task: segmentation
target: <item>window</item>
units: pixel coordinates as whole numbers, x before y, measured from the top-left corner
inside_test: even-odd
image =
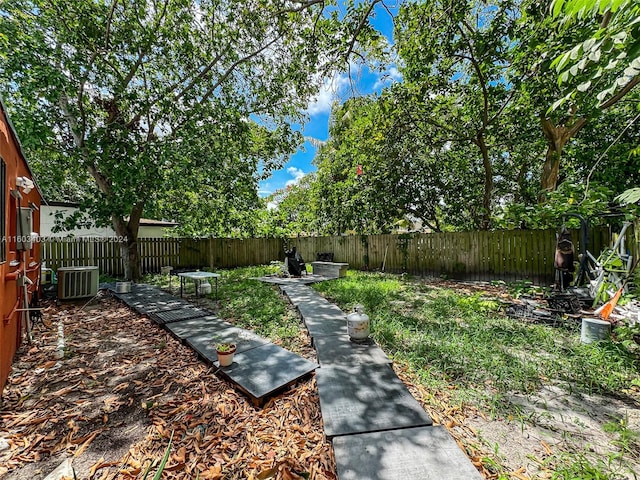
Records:
[[[6,169],[6,165],[3,159],[0,156],[0,263],[6,261],[6,248],[7,244],[6,237],[6,198],[8,193],[7,188]]]

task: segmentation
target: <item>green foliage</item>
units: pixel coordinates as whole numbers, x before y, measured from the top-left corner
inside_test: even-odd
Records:
[[[619,160],[640,142],[636,129],[628,129],[612,144],[622,125],[635,115],[633,106],[619,105],[603,114],[589,102],[569,112],[544,113],[560,92],[550,61],[580,29],[570,24],[556,30],[553,19],[545,15],[536,1],[514,4],[508,1],[443,3],[434,0],[402,4],[397,18],[395,39],[402,66],[403,81],[386,88],[378,95],[350,99],[332,110],[329,139],[319,150],[314,162],[319,171],[300,189],[291,189],[281,195],[289,202],[274,216],[279,227],[269,226],[271,232],[285,232],[288,225],[296,225],[299,231],[326,234],[391,232],[400,225],[414,222],[431,231],[555,226],[562,213],[578,209],[588,214],[605,211],[612,197],[639,182],[637,157],[623,163]],[[561,192],[551,194],[539,205],[542,179],[554,188],[562,183]],[[355,175],[358,165],[362,166],[363,175]]]
[[[507,290],[512,297],[516,299],[524,295],[542,295],[547,293],[547,288],[535,285],[531,281],[525,280],[521,280],[519,281],[513,282],[506,285]]]
[[[552,63],[559,75],[559,83],[575,82],[579,84],[565,96],[554,104],[554,109],[578,93],[596,91],[598,100],[603,104],[615,100],[616,96],[623,96],[640,80],[640,5],[634,0],[554,0],[552,7],[553,16],[565,24],[577,23],[584,26],[581,36],[571,49],[556,58]]]
[[[540,205],[529,205],[522,203],[515,203],[507,205],[496,212],[495,225],[508,229],[523,228],[536,229],[557,228],[562,221],[563,214],[576,213],[581,215],[585,218],[596,217],[609,210],[609,202],[613,195],[609,188],[592,184],[586,193],[583,185],[566,182],[559,184],[558,189],[548,194],[546,202]]]
[[[564,454],[547,459],[545,463],[554,470],[551,479],[554,480],[610,480],[613,478],[625,478],[617,475],[620,468],[616,465],[621,455],[619,454],[611,454],[607,456],[601,456],[602,458],[591,459],[585,454],[577,453],[579,454]]]
[[[220,309],[219,316],[233,323],[239,327],[251,330],[260,335],[293,351],[299,351],[305,346],[300,344],[300,324],[298,316],[292,310],[288,309],[277,289],[273,286],[253,279],[258,276],[277,273],[278,267],[274,266],[260,266],[218,271],[222,274],[219,286]]]
[[[304,121],[303,109],[322,81],[322,75],[347,65],[353,55],[361,55],[366,47],[378,57],[385,52],[381,36],[370,25],[373,4],[348,2],[347,15],[329,14],[318,1],[294,6],[286,0],[203,2],[189,0],[167,1],[96,2],[92,0],[8,0],[0,6],[0,37],[12,55],[0,57],[1,88],[29,156],[51,195],[64,178],[77,186],[76,191],[63,196],[81,197],[92,217],[112,223],[119,236],[127,237],[129,253],[124,264],[137,263],[136,242],[139,218],[144,212],[180,220],[184,234],[235,232],[246,227],[242,213],[258,207],[256,188],[258,178],[280,165],[302,140],[292,129],[291,120]]]
[[[257,230],[260,235],[276,237],[293,236],[300,233],[314,233],[320,230],[317,220],[317,212],[316,208],[317,196],[315,190],[317,188],[315,172],[304,176],[297,184],[289,185],[286,189],[277,191],[265,199],[265,207],[257,221]]]
[[[165,450],[163,457],[153,478],[153,480],[161,480],[163,472],[165,467],[168,462],[173,441],[173,436],[174,432],[172,431],[167,448]],[[151,462],[144,473],[143,480],[146,480],[149,474],[151,469],[153,466],[153,462]]]
[[[603,425],[603,430],[608,433],[612,433],[618,436],[615,442],[622,451],[633,454],[638,451],[639,443],[638,445],[639,434],[631,428],[630,429],[628,416],[617,420],[609,422]]]

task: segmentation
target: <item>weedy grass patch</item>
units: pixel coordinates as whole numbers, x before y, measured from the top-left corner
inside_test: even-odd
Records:
[[[372,334],[381,347],[396,360],[407,364],[411,371],[427,386],[440,388],[453,385],[461,400],[481,401],[486,408],[495,399],[510,393],[531,393],[544,384],[557,384],[588,393],[618,395],[637,381],[640,364],[639,357],[616,340],[585,345],[580,343],[579,325],[553,327],[516,321],[502,315],[500,301],[484,293],[464,294],[451,288],[400,280],[397,276],[349,271],[348,277],[314,285],[317,290],[346,310],[356,303],[363,303],[372,323]],[[503,406],[508,412],[509,404]]]
[[[526,408],[516,398],[534,397],[545,387],[560,388],[569,395],[601,395],[609,398],[624,399],[637,406],[639,398],[637,387],[640,369],[640,356],[623,336],[614,335],[610,341],[587,344],[580,343],[580,325],[549,326],[518,321],[504,316],[500,299],[476,288],[470,293],[449,283],[426,283],[391,275],[349,271],[347,277],[314,285],[315,289],[347,311],[355,304],[362,303],[371,319],[372,335],[376,341],[394,361],[406,367],[410,380],[432,392],[445,392],[448,404],[454,406],[470,406],[501,422],[518,422],[536,427],[540,414]],[[626,423],[613,423],[600,427],[609,437],[610,450],[606,452],[584,451],[570,448],[571,440],[561,450],[550,452],[539,466],[542,473],[525,478],[581,479],[604,479],[635,478],[634,467],[640,459],[636,432],[630,432]],[[498,462],[493,470],[497,478],[515,478]],[[437,409],[442,405],[440,397],[422,399]],[[495,444],[496,456],[507,446]],[[486,458],[485,466],[491,464],[491,458]]]
[[[298,354],[308,347],[301,335],[301,324],[299,318],[273,285],[260,282],[257,277],[278,273],[280,268],[276,265],[264,265],[221,270],[215,271],[220,274],[217,305],[219,317],[231,322],[241,328],[248,329]],[[144,281],[162,288],[169,288],[169,276],[154,275],[145,277]],[[206,296],[209,301],[215,301],[215,291]],[[172,279],[173,287],[176,288],[176,280]]]

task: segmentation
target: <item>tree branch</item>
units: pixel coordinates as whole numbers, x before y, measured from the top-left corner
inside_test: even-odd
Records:
[[[184,89],[175,95],[174,100],[177,101],[181,98],[190,90],[195,86],[197,81],[203,78],[206,74],[210,72],[213,67],[222,59],[224,53],[220,53],[208,64],[196,76],[191,79]]]
[[[138,232],[138,229],[144,208],[145,202],[144,198],[134,204],[131,210],[127,226],[127,230],[132,233],[134,232]]]
[[[488,103],[488,93],[486,85],[486,80],[478,62],[474,54],[473,45],[471,41],[465,33],[463,28],[458,24],[458,29],[461,35],[466,42],[469,48],[470,60],[478,76],[480,87],[481,85],[483,100],[483,112],[482,116],[483,120],[483,127],[488,126],[488,112],[489,108]],[[473,33],[473,29],[465,19],[460,22],[467,28],[470,33]]]
[[[78,132],[78,123],[76,118],[72,114],[69,107],[69,102],[66,93],[62,92],[59,98],[59,104],[62,112],[66,120],[77,148],[82,149],[84,146],[84,132]]]
[[[588,191],[590,186],[590,179],[596,168],[603,159],[607,154],[612,147],[616,144],[627,130],[640,118],[640,114],[639,114],[631,120],[614,140],[601,155],[594,164],[591,169],[587,177],[587,180],[585,188],[585,193],[583,199],[581,203],[586,200]]]
[[[620,100],[630,91],[637,85],[640,83],[640,75],[637,75],[628,83],[615,95],[610,99],[603,103],[598,106],[602,109],[606,109],[616,104]]]
[[[131,68],[127,75],[122,82],[122,86],[123,90],[127,88],[128,85],[133,78],[135,74],[142,64],[145,56],[146,52],[140,50],[137,60]]]
[[[302,11],[311,7],[317,4],[323,4],[324,9],[325,0],[310,0],[303,2],[294,2],[296,3],[300,3],[300,6],[293,8],[283,9],[275,14],[278,15],[285,13],[293,13]]]
[[[96,181],[96,183],[101,191],[108,196],[112,196],[113,194],[110,180],[104,175],[99,171],[95,164],[91,164],[87,166],[89,172],[93,177]]]
[[[357,39],[369,16],[377,3],[379,3],[383,0],[373,0],[358,24],[353,34],[347,51],[344,56],[344,60],[347,61],[352,53],[356,43]]]
[[[587,121],[587,119],[583,117],[580,117],[568,128],[567,133],[567,137],[568,135],[567,141],[572,138],[586,125]]]
[[[111,24],[116,6],[118,2],[118,0],[114,0],[111,6],[107,20],[105,31],[105,51],[109,51],[109,44]]]
[[[202,105],[213,93],[235,70],[238,66],[250,60],[258,55],[274,44],[282,38],[283,34],[280,34],[272,40],[253,52],[231,64],[221,77],[207,90],[198,104]]]

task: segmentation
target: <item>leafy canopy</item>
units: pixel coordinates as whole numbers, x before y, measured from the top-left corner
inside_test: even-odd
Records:
[[[595,91],[602,106],[610,105],[630,91],[640,80],[640,4],[635,0],[554,0],[551,6],[553,17],[560,21],[560,25],[582,24],[588,27],[582,30],[582,35],[571,49],[556,58],[552,64],[559,74],[560,84],[577,81],[578,85],[565,96],[554,104],[555,108],[580,92]]]

